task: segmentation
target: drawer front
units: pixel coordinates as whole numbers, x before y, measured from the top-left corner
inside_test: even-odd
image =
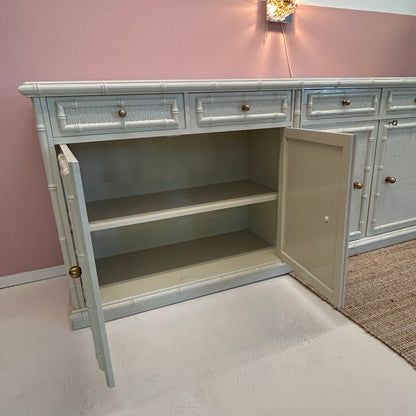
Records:
[[[403,88],[399,89],[387,89],[384,93],[382,110],[383,108],[383,114],[389,115],[400,114],[409,114],[413,115],[416,114],[416,88]]]
[[[304,121],[322,120],[329,119],[354,117],[373,116],[378,116],[381,90],[377,89],[335,89],[333,90],[303,90],[303,96],[302,117]]]
[[[126,97],[124,96],[107,98],[99,97],[54,98],[48,100],[48,106],[51,117],[52,130],[55,137],[91,134],[124,132],[129,131],[143,131],[185,128],[183,98],[181,94],[173,95],[168,95],[147,95]]]
[[[193,112],[193,123],[194,127],[202,127],[257,123],[288,123],[291,119],[291,91],[280,91],[278,92],[240,93],[228,94],[219,93],[202,95],[196,94],[191,94],[191,100]]]

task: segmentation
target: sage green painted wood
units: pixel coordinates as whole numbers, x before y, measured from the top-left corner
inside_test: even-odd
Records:
[[[105,373],[107,385],[110,387],[114,387],[114,380],[110,354],[104,318],[92,244],[88,224],[87,215],[80,171],[78,162],[66,145],[62,145],[58,157],[62,179],[64,187],[74,239],[78,263],[82,270],[82,279],[91,329],[93,336],[96,356],[101,370]]]
[[[71,150],[74,154],[83,168],[82,173],[85,196],[87,202],[177,190],[223,183],[248,180],[247,158],[248,158],[247,131],[242,131],[204,134],[193,134],[185,136],[171,137],[148,138],[135,140],[119,140],[108,142],[95,142],[70,145]]]
[[[41,144],[49,154],[44,160],[46,170],[52,172],[51,195],[58,195],[54,210],[58,225],[65,231],[60,240],[65,259],[72,264],[67,253],[74,257],[72,236],[68,226],[67,212],[57,169],[56,152],[58,144],[68,143],[79,159],[82,169],[86,202],[101,202],[107,199],[127,198],[146,195],[156,192],[174,192],[194,187],[212,186],[228,182],[251,181],[277,192],[277,174],[269,173],[278,167],[273,136],[282,127],[347,123],[352,126],[359,122],[376,123],[390,116],[398,120],[415,116],[412,96],[416,86],[416,78],[352,78],[348,79],[280,79],[224,80],[57,82],[26,83],[18,89],[24,95],[32,97],[42,137]],[[64,131],[69,120],[70,131],[59,133],[55,103],[72,101],[97,107],[104,103],[105,108],[113,108],[114,100],[130,102],[147,98],[176,96],[180,128],[166,126],[157,128],[151,116],[135,117],[137,125],[123,126],[123,120],[116,118],[118,126],[106,126],[93,110],[85,109],[85,115],[90,120],[84,123],[84,111],[68,117],[61,112]],[[233,218],[229,225],[225,215],[218,223],[216,237],[224,233],[247,229],[269,244],[272,251],[276,240],[275,225],[270,219],[277,205],[272,201],[232,208]],[[224,287],[224,276],[207,282],[198,281],[191,287],[176,287],[165,296],[160,293],[145,299],[133,297],[112,302],[109,314],[113,317],[162,305],[182,300],[191,295],[211,293]],[[232,100],[225,104],[225,116],[218,125],[199,127],[192,124],[196,118],[194,96],[228,97]],[[359,239],[354,246],[359,250],[407,238],[414,230],[414,226]],[[291,96],[285,119],[270,120],[270,113],[262,99],[285,90]],[[122,219],[123,227],[118,227],[119,218],[109,212],[109,222],[119,228],[92,232],[98,235],[107,231],[110,240],[111,232],[118,233],[119,229],[129,230],[120,241],[119,254],[134,250],[135,226]],[[240,113],[230,113],[230,102],[245,95],[261,99],[252,103],[260,113],[253,118],[240,117]],[[258,274],[252,268],[243,277],[227,273],[227,287],[232,287],[242,281],[249,282],[279,274],[282,269],[272,267]],[[225,208],[230,201],[218,199],[201,208],[189,204],[175,214],[197,213],[198,209]],[[305,107],[308,94],[314,91],[319,94],[313,97],[309,116]],[[161,244],[162,227],[155,226],[155,243]],[[183,242],[189,241],[184,230],[179,230],[178,237]],[[82,299],[83,293],[79,293],[80,285],[75,284],[71,291]],[[111,245],[106,248],[109,255],[116,255],[117,251]],[[194,239],[205,238],[204,234],[195,229]],[[349,105],[343,105],[339,98],[352,100]],[[162,218],[173,214],[162,209]],[[168,235],[167,244],[177,244]],[[187,172],[182,168],[190,166],[189,161],[195,162]],[[175,118],[176,109],[167,116]],[[202,223],[211,216],[207,212]],[[145,232],[152,238],[152,229]],[[221,111],[213,115],[221,118]],[[178,218],[178,225],[186,215]],[[249,203],[240,199],[239,204]],[[381,92],[381,104],[377,106]],[[174,223],[174,217],[166,219]],[[56,128],[52,131],[53,122]]]
[[[140,294],[132,297],[130,290],[125,286],[126,293],[130,293],[127,298],[118,299],[103,304],[104,316],[107,321],[120,318],[183,301],[238,287],[289,273],[291,269],[288,265],[276,259],[275,249],[270,248],[253,252],[216,261],[211,264],[219,271],[215,276],[211,275],[215,270],[209,267],[205,268],[198,265],[192,270],[188,268],[189,272],[195,271],[201,276],[206,273],[207,277],[187,284],[149,293]],[[70,320],[75,330],[89,326],[89,319],[86,311],[82,309],[71,313]],[[126,281],[122,283],[127,285],[130,281]],[[115,292],[110,291],[110,297]]]
[[[278,255],[285,261],[319,292],[326,297],[336,306],[342,306],[344,298],[344,278],[347,249],[348,213],[351,176],[353,135],[311,131],[296,129],[285,129],[282,138],[280,155],[278,237]]]
[[[36,124],[42,157],[44,162],[46,176],[56,223],[61,250],[65,266],[67,271],[76,262],[75,251],[68,218],[68,214],[58,168],[57,164],[55,148],[51,142],[50,137],[50,127],[48,121],[48,114],[45,108],[45,102],[38,98],[33,98],[32,103],[35,110]],[[85,304],[82,288],[80,282],[76,281],[68,276],[69,288],[73,309],[83,308]]]
[[[95,201],[87,203],[90,230],[95,231],[176,217],[195,214],[223,209],[260,203],[277,199],[277,193],[270,189],[249,181],[238,181],[176,190],[107,200]]]
[[[383,92],[383,105],[381,109],[381,114],[388,116],[394,117],[398,115],[401,116],[405,116],[414,117],[416,113],[416,88],[386,88]]]
[[[105,303],[135,296],[177,289],[179,294],[186,285],[239,273],[258,267],[281,263],[273,248],[249,230],[244,230],[198,239],[126,253],[97,260],[97,269],[100,277],[102,298]]]
[[[100,97],[69,97],[57,99],[48,99],[48,106],[51,117],[52,130],[54,137],[103,133],[113,131],[117,132],[179,129],[185,127],[184,118],[183,96],[179,94],[169,94],[167,95],[138,95],[131,97],[116,96],[104,98]]]
[[[342,87],[357,88],[380,87],[410,87],[416,85],[416,77],[390,77],[366,78],[308,78],[286,79],[219,79],[197,80],[156,80],[142,81],[138,80],[116,81],[60,81],[38,82],[26,82],[19,87],[19,92],[27,97],[64,96],[87,96],[148,93],[170,93],[218,91],[264,91],[301,88],[336,88]]]
[[[303,124],[312,123],[318,121],[335,119],[367,117],[378,116],[380,104],[381,89],[364,89],[345,88],[341,89],[304,90],[302,113]]]
[[[368,237],[408,227],[414,227],[416,223],[416,118],[405,118],[403,119],[382,121],[380,126],[375,159],[375,167],[373,177],[373,185],[370,203],[370,220],[368,224]],[[395,183],[386,182],[386,177],[395,177]]]
[[[267,123],[286,123],[291,121],[292,91],[273,91],[271,92],[242,92],[222,93],[200,94],[191,94],[190,97],[192,112],[194,116],[191,120],[192,126],[198,128],[210,127],[220,125]]]
[[[360,122],[338,123],[322,125],[305,126],[305,128],[312,128],[313,130],[326,131],[332,133],[341,133],[354,134],[356,137],[354,148],[352,181],[362,183],[362,189],[352,188],[350,203],[349,234],[349,242],[366,237],[367,224],[369,204],[373,173],[374,158],[378,128],[378,121],[369,121],[367,122]]]

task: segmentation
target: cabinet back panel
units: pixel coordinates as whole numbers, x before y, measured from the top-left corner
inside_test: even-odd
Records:
[[[74,144],[70,146],[80,163],[85,196],[87,202],[136,195],[200,186],[211,184],[244,180],[248,180],[247,143],[247,132],[235,132],[195,135],[107,142]]]
[[[239,231],[248,228],[248,207],[243,206],[236,208],[210,212],[139,224],[133,226],[116,228],[112,229],[94,232],[92,238],[94,248],[95,258],[99,258],[161,246],[212,236],[229,232]]]
[[[270,245],[276,247],[277,231],[277,201],[272,201],[267,203],[257,204],[250,206],[248,213],[249,229],[256,235],[260,238],[265,241]]]
[[[279,155],[279,148],[281,129],[276,128],[274,129],[256,130],[248,131],[248,175],[250,180],[274,190],[277,191],[278,187]]]

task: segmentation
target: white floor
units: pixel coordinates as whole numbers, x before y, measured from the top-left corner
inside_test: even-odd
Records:
[[[103,376],[96,365],[89,328],[71,332],[67,319],[67,291],[65,277],[0,290],[0,416],[112,415],[251,416],[255,415],[350,416],[393,416],[416,415],[416,372],[406,362],[288,277],[281,277],[111,322],[107,326],[116,382],[114,390],[106,388]]]

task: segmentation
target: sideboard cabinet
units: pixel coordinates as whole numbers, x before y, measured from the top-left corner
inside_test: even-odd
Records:
[[[400,232],[400,238],[409,238],[414,230],[414,193],[399,197],[399,190],[414,185],[401,177],[406,170],[414,170],[409,153],[415,149],[412,94],[416,79],[268,80],[61,82],[24,83],[18,90],[32,99],[41,148],[68,277],[73,309],[71,320],[75,328],[90,325],[100,368],[105,372],[108,386],[114,385],[105,321],[283,274],[293,269],[336,305],[342,305],[344,293],[344,275],[348,244],[373,238],[373,234]],[[400,185],[393,197],[405,205],[399,220],[393,216],[398,214],[381,197],[380,163]],[[392,165],[403,159],[395,173]],[[394,123],[387,112],[394,112]]]

